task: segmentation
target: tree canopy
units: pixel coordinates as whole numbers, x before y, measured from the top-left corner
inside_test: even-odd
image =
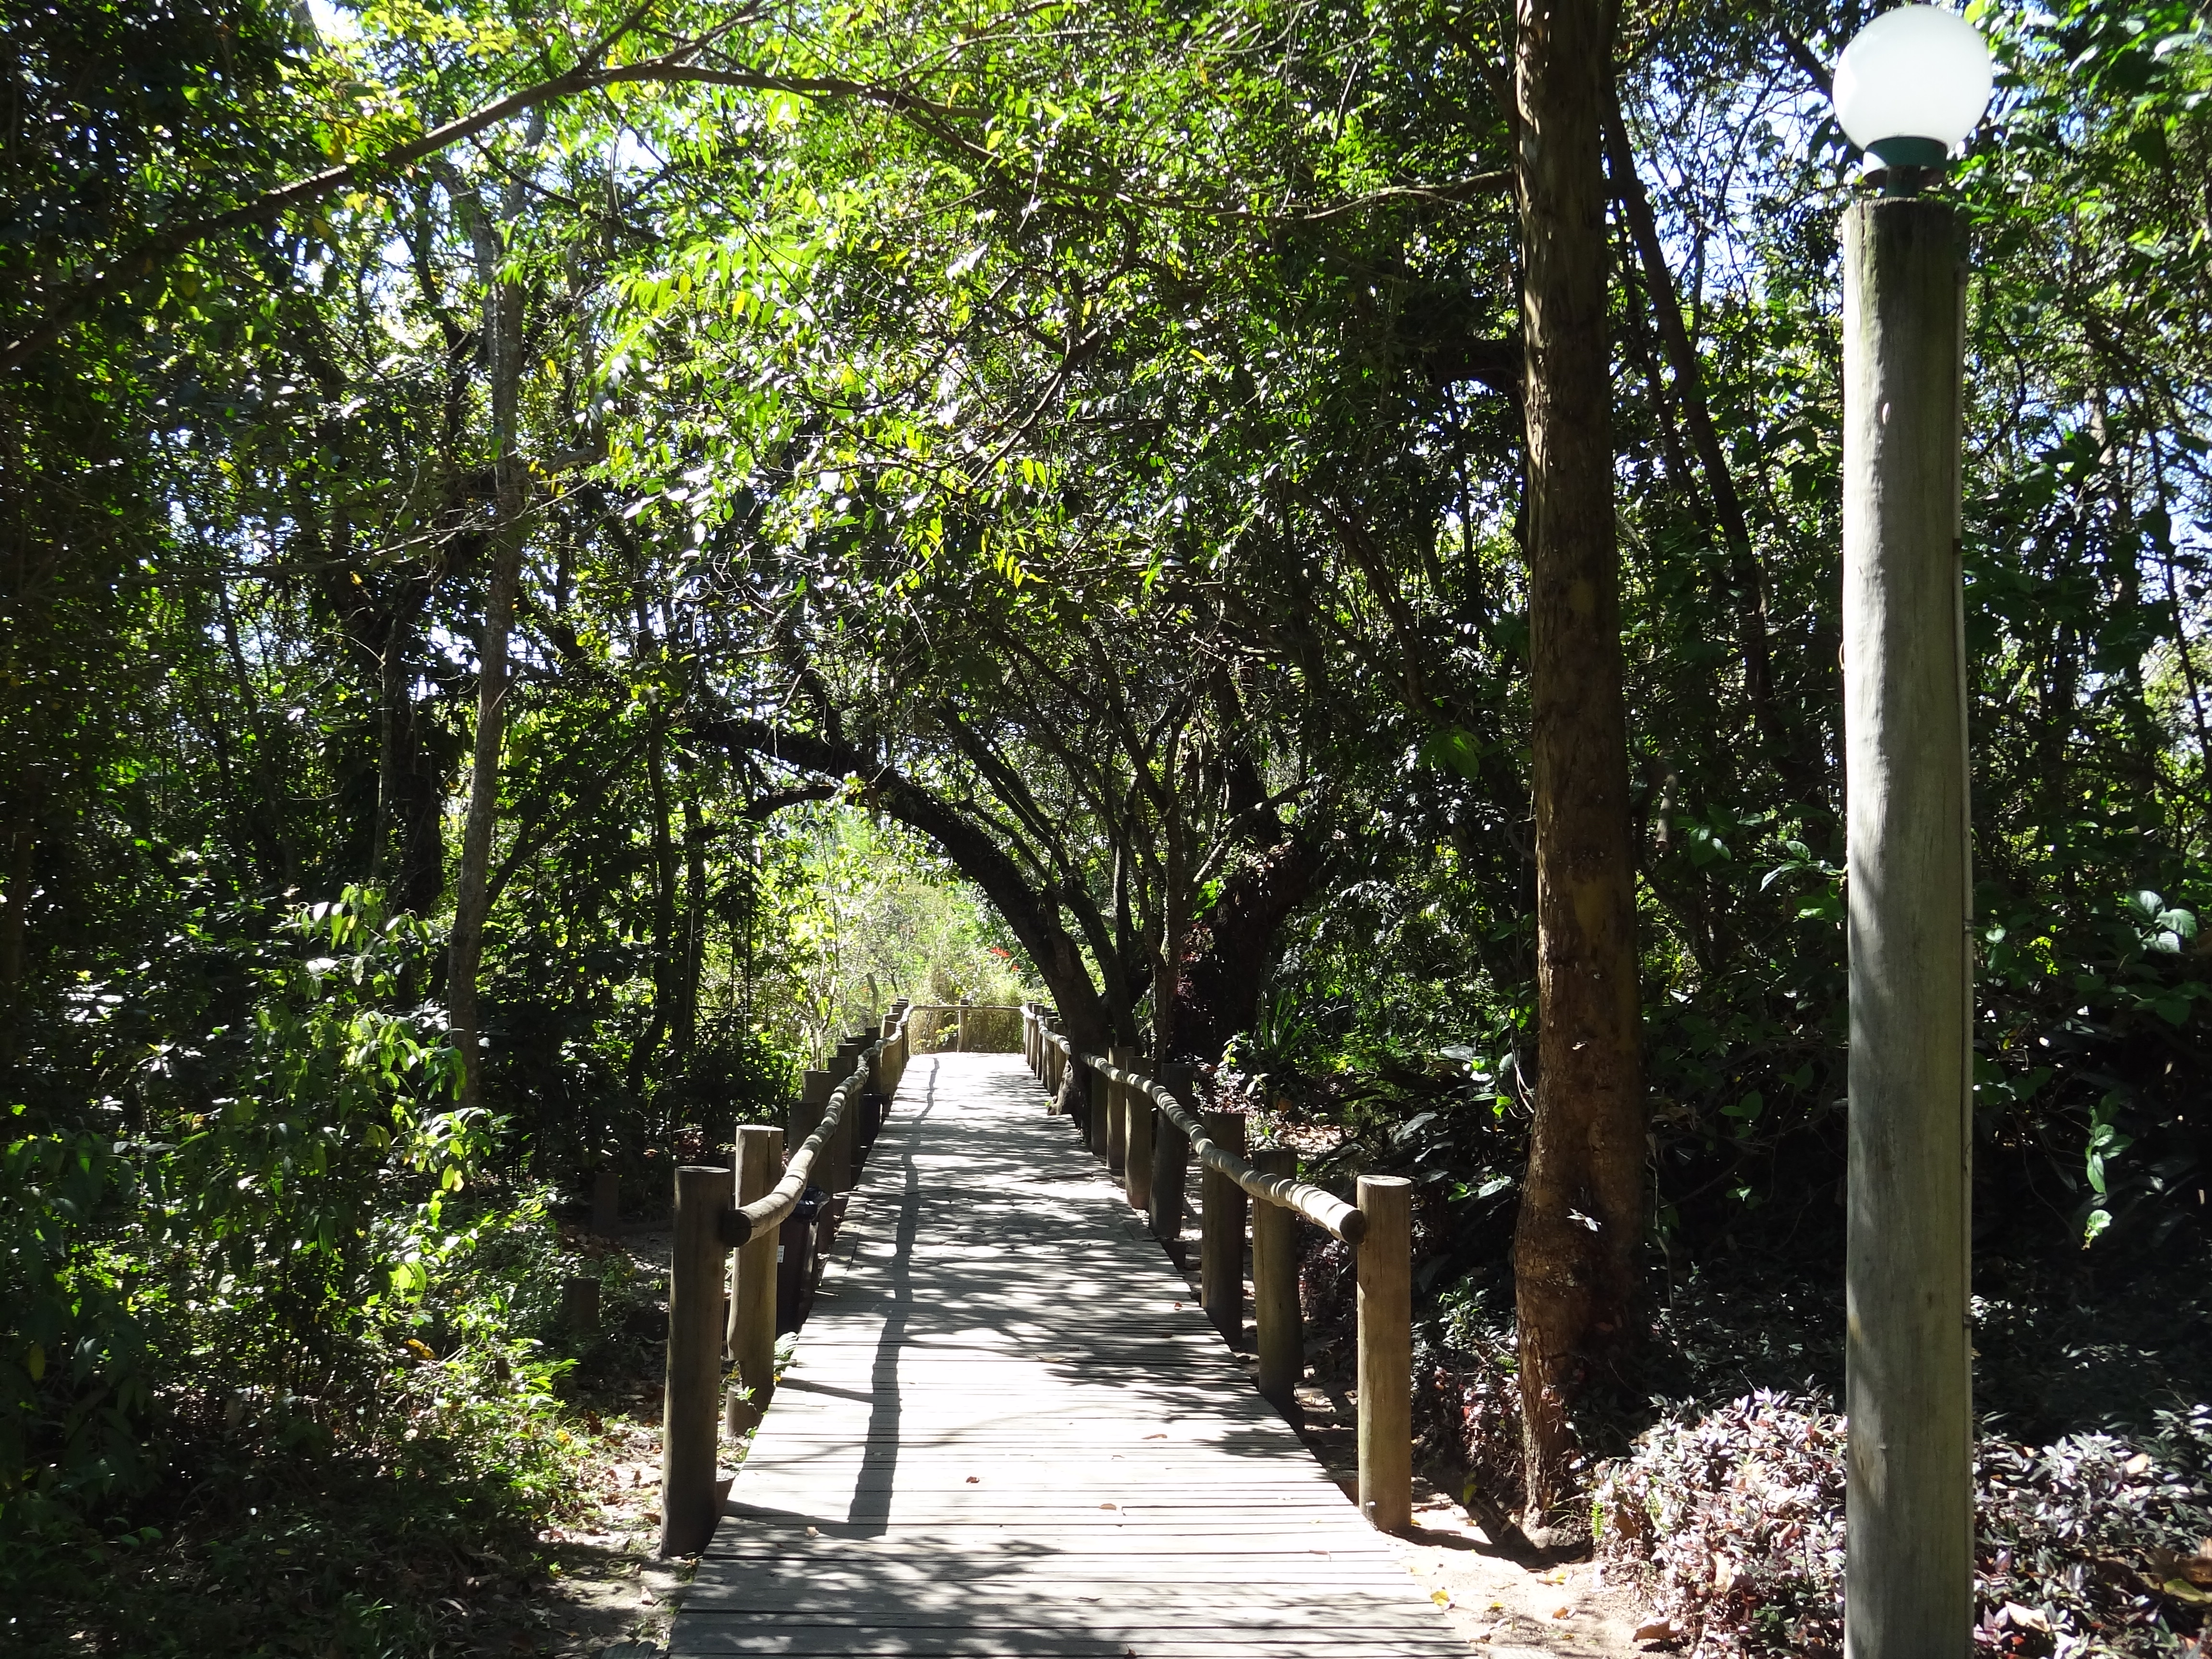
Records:
[[[255,1382],[339,1410],[357,1332],[328,1310],[407,1296],[441,1203],[525,1177],[574,1199],[592,1169],[775,1113],[800,1067],[939,958],[939,992],[1049,998],[1078,1036],[1188,1059],[1263,1112],[1341,1128],[1351,1162],[1419,1176],[1421,1278],[1439,1349],[1499,1354],[1540,1063],[1536,688],[1576,692],[1583,657],[1534,672],[1531,440],[1549,413],[1528,397],[1531,187],[1513,8],[1436,0],[751,4],[95,3],[10,9],[0,258],[0,1074],[6,1085],[0,1472],[87,1513],[157,1480],[159,1427],[223,1409],[206,1379],[253,1296],[278,1299]],[[1965,522],[1976,892],[1978,1249],[2024,1275],[2195,1273],[2203,1261],[2212,1026],[2212,21],[2191,0],[1977,5],[2001,91],[1942,186],[1971,223]],[[1585,346],[1611,428],[1583,515],[1615,537],[1626,845],[1638,997],[1636,1318],[1739,1253],[1818,1263],[1838,1238],[1844,1045],[1837,215],[1860,165],[1826,110],[1825,74],[1863,9],[1784,1],[1621,9],[1597,110]],[[2033,1389],[1996,1397],[2033,1433],[2076,1420]],[[1520,1467],[1499,1451],[1484,1474],[1516,1504]],[[1612,1379],[1640,1407],[1650,1353]]]

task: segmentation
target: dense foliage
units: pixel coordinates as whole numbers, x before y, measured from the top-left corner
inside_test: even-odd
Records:
[[[1534,1078],[1534,890],[1510,9],[1458,3],[749,8],[371,4],[337,11],[207,0],[11,9],[0,257],[0,1528],[125,1535],[210,1445],[405,1458],[412,1340],[555,1383],[551,1356],[467,1335],[494,1221],[775,1105],[799,1066],[891,994],[1054,995],[1079,1029],[1196,1055],[1266,1112],[1342,1130],[1323,1176],[1382,1164],[1418,1173],[1429,1360],[1443,1412],[1431,1447],[1505,1487],[1510,1242]],[[2005,71],[2000,98],[1947,185],[1973,224],[1966,552],[1979,951],[1977,1251],[1990,1308],[2111,1307],[2122,1382],[2069,1391],[1993,1339],[1988,1395],[2015,1439],[2154,1432],[2204,1390],[2142,1316],[2152,1297],[2202,1315],[2212,1074],[2212,23],[2186,0],[1978,9]],[[1817,84],[1860,9],[1790,3],[1625,10],[1611,173],[1615,425],[1650,1122],[1651,1361],[1589,1427],[1593,1454],[1625,1445],[1651,1397],[1722,1402],[1755,1385],[1832,1401],[1843,1084],[1836,215],[1856,168]],[[471,765],[483,636],[506,549],[520,558],[496,769]],[[466,890],[487,906],[478,1054],[454,1048],[446,933]],[[399,166],[377,159],[518,92],[507,114]],[[496,832],[480,868],[462,857],[468,799],[489,790]],[[2151,1596],[2142,1620],[2187,1628],[2191,1605]]]

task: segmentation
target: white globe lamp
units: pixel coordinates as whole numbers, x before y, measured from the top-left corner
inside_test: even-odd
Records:
[[[1990,57],[1980,33],[1960,14],[1933,5],[1907,4],[1886,12],[1864,27],[1846,46],[1833,73],[1832,96],[1837,118],[1849,138],[1891,168],[1939,168],[1978,125],[1992,94],[1993,78]]]

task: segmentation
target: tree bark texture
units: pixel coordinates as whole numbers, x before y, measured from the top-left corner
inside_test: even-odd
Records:
[[[516,447],[524,297],[520,283],[500,279],[503,252],[500,237],[471,190],[450,182],[457,208],[471,234],[484,289],[494,455],[495,516],[484,619],[478,642],[478,702],[470,799],[456,890],[455,913],[450,940],[447,993],[453,1038],[464,1062],[460,1097],[465,1107],[482,1103],[478,984],[501,775],[509,645],[520,576],[528,481]]]
[[[1516,1236],[1516,1304],[1529,1519],[1540,1526],[1570,1498],[1571,1404],[1586,1381],[1628,1337],[1641,1231],[1644,1119],[1640,1065],[1634,902],[1612,454],[1602,118],[1611,99],[1612,9],[1607,0],[1519,0],[1516,53],[1517,170],[1522,215],[1530,630],[1540,1022],[1536,1112]]]
[[[1959,541],[1962,269],[1954,210],[1937,200],[1899,198],[1855,203],[1844,215],[1843,611],[1844,635],[1850,1007],[1845,1375],[1848,1425],[1844,1650],[1848,1659],[1912,1659],[1968,1651],[1972,1614],[1973,1481],[1969,1293],[1972,994],[1963,603]]]
[[[1307,830],[1302,819],[1300,831],[1236,867],[1223,882],[1219,896],[1206,915],[1188,934],[1172,1023],[1178,1050],[1210,1060],[1217,1059],[1231,1036],[1251,1027],[1257,1016],[1258,1000],[1274,940],[1285,918],[1314,893],[1328,866],[1326,835]]]

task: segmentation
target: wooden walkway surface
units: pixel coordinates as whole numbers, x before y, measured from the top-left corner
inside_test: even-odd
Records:
[[[1392,1553],[1247,1379],[1178,1275],[1064,1118],[1048,1116],[1042,1094],[1018,1055],[916,1055],[873,1151],[796,1356],[759,1431],[671,1635],[670,1655],[1095,1656],[1098,1659],[1436,1659],[1468,1651]]]

